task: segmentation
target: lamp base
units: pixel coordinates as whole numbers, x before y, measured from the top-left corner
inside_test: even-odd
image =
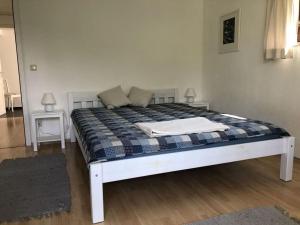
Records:
[[[50,104],[52,105],[49,104],[47,105],[45,105],[45,110],[46,112],[50,112],[54,111],[54,105]]]
[[[186,103],[194,103],[194,99],[196,98],[192,97],[186,97]]]

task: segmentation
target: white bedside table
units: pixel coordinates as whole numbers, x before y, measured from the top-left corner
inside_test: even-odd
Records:
[[[196,101],[192,103],[185,103],[188,104],[190,106],[200,108],[206,108],[206,110],[209,110],[209,103],[204,101]]]
[[[42,142],[59,141],[61,141],[61,148],[64,149],[65,147],[64,125],[64,111],[62,110],[55,110],[51,112],[39,111],[33,111],[31,115],[31,128],[32,140],[34,148],[34,151],[37,151],[37,145]],[[39,137],[39,136],[37,132],[37,122],[38,120],[47,119],[52,119],[50,118],[55,118],[59,119],[60,123],[60,135],[55,135],[47,137]]]

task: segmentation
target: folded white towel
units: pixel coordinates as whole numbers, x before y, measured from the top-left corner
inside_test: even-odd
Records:
[[[196,133],[210,132],[219,131],[223,131],[227,129],[229,129],[229,127],[221,123],[213,122],[203,117],[197,117],[193,118],[183,119],[178,119],[169,121],[155,122],[149,122],[135,123],[136,126],[145,132],[148,136],[152,137],[156,137],[170,135],[178,135]]]

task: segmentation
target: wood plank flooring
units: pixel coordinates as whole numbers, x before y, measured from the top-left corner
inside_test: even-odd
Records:
[[[24,128],[23,117],[16,117],[10,116],[6,118],[1,116],[0,120],[0,148],[16,147],[23,146],[25,145],[24,130]]]
[[[279,179],[279,157],[271,157],[262,159],[227,164],[171,173],[104,184],[105,214],[105,222],[101,225],[172,225],[183,224],[212,217],[221,214],[259,206],[276,205],[288,210],[292,215],[300,218],[300,160],[295,160],[294,181],[286,183]],[[47,218],[11,223],[8,224],[29,225],[64,225],[68,224],[77,225],[91,224],[88,174],[79,149],[77,145],[68,143],[65,151],[67,160],[67,167],[71,181],[72,207],[70,213],[64,213]],[[61,151],[58,143],[41,145],[39,153],[33,153],[31,149],[23,147],[0,150],[0,160],[8,158],[27,157],[39,154],[48,154]]]

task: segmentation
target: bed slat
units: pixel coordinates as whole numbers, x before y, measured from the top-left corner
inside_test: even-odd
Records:
[[[92,103],[92,107],[94,108],[98,107],[98,102],[100,101],[95,101],[95,99]]]
[[[83,108],[87,108],[87,103],[88,102],[85,101],[81,102],[82,109]]]

